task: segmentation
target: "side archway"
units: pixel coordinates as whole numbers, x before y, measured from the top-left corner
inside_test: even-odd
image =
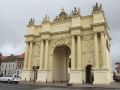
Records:
[[[92,65],[87,65],[86,68],[86,83],[91,84],[93,84],[94,79],[94,75],[92,67]]]

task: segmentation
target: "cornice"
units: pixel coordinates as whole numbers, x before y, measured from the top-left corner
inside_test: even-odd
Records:
[[[40,32],[39,35],[50,34],[50,31],[45,31],[47,32]]]
[[[33,37],[37,35],[32,34],[26,34],[28,35],[24,35],[24,37]]]
[[[74,30],[81,29],[81,26],[77,26],[73,27],[69,27],[70,30]]]
[[[52,35],[57,34],[67,33],[70,33],[70,30],[65,30],[65,31],[53,32],[49,33]]]

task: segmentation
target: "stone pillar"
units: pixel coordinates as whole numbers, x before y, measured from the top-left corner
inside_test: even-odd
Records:
[[[28,67],[28,61],[29,57],[28,59],[29,51],[29,44],[30,43],[26,42],[26,48],[25,53],[24,64],[24,68],[22,69],[26,70]]]
[[[105,37],[104,32],[101,32],[101,41],[102,53],[102,68],[107,68],[107,63],[105,62],[107,62],[105,58],[106,58],[106,50],[105,46],[106,48],[105,41]]]
[[[41,40],[40,53],[40,64],[39,62],[40,66],[40,69],[43,69],[43,63],[44,55],[43,57],[44,53],[44,40]]]
[[[47,69],[48,65],[48,40],[46,40],[45,45],[45,64],[44,69]]]
[[[32,66],[32,62],[33,56],[32,58],[33,54],[32,56],[33,52],[32,54],[33,50],[33,42],[31,40],[30,43],[29,54],[28,67],[29,70],[31,70]]]
[[[75,68],[75,36],[73,34],[72,39],[72,49],[71,62],[71,67],[73,71]]]
[[[77,69],[81,69],[81,38],[79,34],[77,37]]]
[[[95,68],[97,68],[98,70],[99,66],[99,55],[98,42],[97,32],[94,32],[94,46],[95,50],[94,48],[95,60]]]

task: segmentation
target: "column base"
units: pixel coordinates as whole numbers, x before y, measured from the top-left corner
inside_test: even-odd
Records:
[[[51,71],[49,70],[38,70],[37,82],[47,82],[45,81],[49,82],[52,82],[51,73]]]
[[[21,80],[24,81],[30,81],[34,80],[34,74],[33,70],[24,70],[23,69],[22,74]]]
[[[109,69],[94,69],[94,80],[93,84],[110,84],[112,79],[111,72]]]
[[[69,83],[81,84],[85,81],[84,80],[83,74],[84,74],[83,70],[71,70],[70,73],[70,78]]]

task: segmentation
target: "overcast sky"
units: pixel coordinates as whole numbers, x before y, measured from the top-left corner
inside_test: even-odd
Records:
[[[79,8],[80,8],[81,14],[82,15],[86,15],[91,14],[93,4],[94,4],[97,2],[102,4],[104,9],[105,13],[110,29],[110,33],[112,40],[112,46],[111,50],[112,58],[113,63],[120,60],[120,20],[120,2],[119,0],[113,1],[115,0],[0,0],[0,51],[3,55],[16,54],[20,54],[24,52],[25,45],[24,40],[25,40],[24,36],[26,33],[27,29],[26,25],[27,25],[29,20],[31,17],[35,18],[37,24],[39,24],[42,20],[46,13],[47,14],[50,16],[51,20],[57,15],[58,15],[62,7],[69,13],[75,6]]]

